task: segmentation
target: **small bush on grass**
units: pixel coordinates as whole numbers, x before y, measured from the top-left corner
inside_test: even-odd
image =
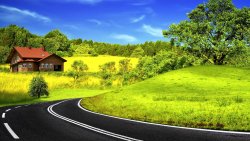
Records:
[[[112,86],[113,82],[116,72],[115,62],[110,62],[106,63],[102,65],[99,66],[100,70],[100,75],[102,79],[101,83],[103,87],[104,86]]]
[[[29,94],[31,97],[35,97],[39,98],[44,95],[48,96],[49,95],[48,86],[43,77],[41,76],[35,76],[31,81],[29,89]]]
[[[83,76],[84,74],[88,69],[87,63],[86,65],[82,60],[75,60],[71,66],[73,70],[74,71],[71,71],[67,74],[70,76],[74,78],[74,82],[76,82],[79,78]]]

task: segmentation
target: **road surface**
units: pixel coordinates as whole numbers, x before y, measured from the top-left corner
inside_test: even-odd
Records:
[[[122,119],[106,116],[91,112],[79,107],[79,99],[74,99],[72,100],[59,101],[28,105],[5,107],[0,108],[1,117],[0,120],[0,141],[11,141],[15,140],[26,141],[117,141],[129,141],[131,140],[138,141],[142,140],[147,141],[250,141],[250,132],[224,132],[198,129],[182,128],[180,127],[164,126]]]

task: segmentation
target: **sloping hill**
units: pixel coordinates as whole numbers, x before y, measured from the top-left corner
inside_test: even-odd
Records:
[[[198,67],[192,67],[166,73],[153,78],[115,91],[107,94],[85,99],[82,104],[85,107],[91,110],[102,113],[139,120],[173,125],[193,127],[229,130],[235,130],[250,131],[250,69],[236,68],[224,66],[200,66]]]

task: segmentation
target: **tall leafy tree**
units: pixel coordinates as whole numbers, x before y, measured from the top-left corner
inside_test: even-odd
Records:
[[[144,49],[143,51],[142,47],[138,46],[140,47],[135,48],[135,49],[131,55],[131,57],[140,57],[144,56]]]
[[[51,52],[54,53],[56,53],[56,51],[68,51],[70,46],[70,43],[66,35],[65,35],[58,30],[53,30],[51,31],[47,34],[44,36],[44,41],[43,43],[46,49]]]
[[[246,8],[238,9],[233,5],[232,0],[210,0],[206,3],[198,5],[195,9],[191,11],[188,15],[189,20],[182,21],[178,24],[174,24],[170,26],[169,30],[162,31],[164,36],[170,38],[175,38],[178,42],[182,43],[185,48],[189,50],[197,56],[201,57],[205,60],[215,64],[220,65],[224,64],[228,58],[241,55],[245,53],[246,46],[249,46],[250,30],[250,9]]]
[[[21,27],[19,27],[15,25],[9,25],[9,26],[2,28],[0,28],[0,63],[4,63],[6,60],[7,56],[8,56],[11,49],[16,46],[27,46],[28,39],[34,36],[27,30]]]

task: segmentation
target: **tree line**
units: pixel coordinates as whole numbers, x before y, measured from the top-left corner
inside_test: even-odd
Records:
[[[206,3],[200,4],[188,14],[188,19],[180,22],[180,23],[171,25],[168,30],[163,30],[163,35],[171,41],[169,42],[160,41],[152,42],[146,42],[142,44],[129,44],[125,45],[96,42],[89,40],[75,39],[69,40],[66,35],[58,30],[52,30],[44,36],[39,36],[31,33],[25,28],[14,25],[10,25],[0,29],[0,63],[4,63],[11,49],[15,46],[46,47],[44,48],[48,51],[54,53],[60,56],[71,56],[74,54],[78,55],[85,54],[89,54],[93,56],[103,55],[107,55],[131,57],[156,56],[160,51],[179,52],[183,51],[187,54],[201,59],[203,63],[207,63],[219,65],[230,64],[238,65],[239,64],[249,63],[250,41],[250,8],[245,7],[240,9],[235,7],[231,0],[208,0]]]
[[[125,45],[117,44],[113,44],[101,42],[95,42],[92,40],[72,39],[73,40],[68,39],[66,35],[59,30],[52,30],[42,37],[32,33],[23,27],[20,27],[16,25],[8,25],[10,26],[0,28],[0,63],[5,63],[6,60],[12,48],[16,46],[31,47],[45,47],[46,50],[51,53],[54,53],[60,56],[73,56],[74,54],[79,55],[85,54],[89,54],[93,56],[104,55],[122,56],[129,57],[133,57],[152,56],[156,55],[158,51],[164,50],[168,50],[172,48],[171,43],[162,41],[150,42],[146,42],[142,44],[129,44]]]

